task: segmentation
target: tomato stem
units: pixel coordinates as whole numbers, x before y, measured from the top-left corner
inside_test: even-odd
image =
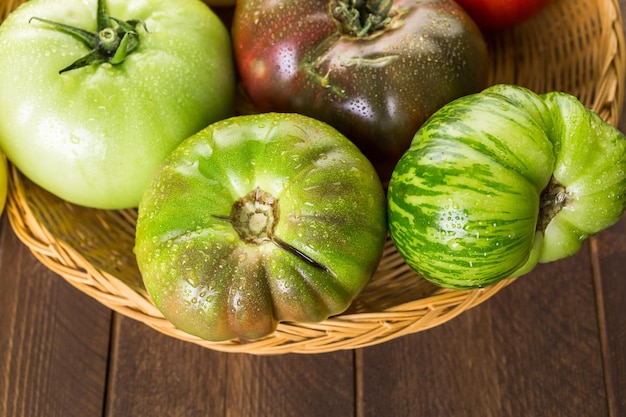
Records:
[[[346,34],[358,37],[365,37],[370,35],[374,32],[382,29],[390,23],[391,19],[389,15],[393,5],[393,0],[335,0],[331,5],[331,11],[333,16],[339,23]]]
[[[141,24],[147,29],[141,20],[134,19],[123,21],[109,16],[106,6],[106,0],[98,0],[97,19],[97,32],[93,33],[76,27],[38,17],[32,17],[30,21],[35,20],[45,23],[62,32],[72,36],[84,44],[91,51],[58,72],[62,73],[91,65],[106,63],[114,65],[122,63],[129,54],[139,47],[139,35],[135,27]]]
[[[568,199],[567,192],[564,186],[559,183],[553,176],[549,183],[542,192],[540,198],[540,207],[539,218],[537,226],[537,231],[545,231],[551,221],[566,204]]]
[[[229,216],[212,215],[214,218],[229,222],[239,236],[241,240],[248,244],[258,245],[269,242],[299,258],[309,265],[334,275],[330,269],[324,265],[316,261],[305,253],[279,238],[274,233],[280,217],[280,213],[278,200],[270,194],[258,188],[252,191],[235,202],[232,207]]]
[[[235,202],[232,207],[228,220],[243,241],[249,244],[260,244],[264,242],[271,241],[279,218],[279,209],[278,200],[268,193],[258,188],[252,191]]]

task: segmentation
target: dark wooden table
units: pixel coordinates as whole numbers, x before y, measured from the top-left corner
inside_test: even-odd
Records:
[[[0,417],[110,417],[265,416],[332,417],[451,416],[626,417],[626,218],[585,245],[575,257],[542,266],[501,291],[495,297],[439,327],[366,349],[314,355],[257,356],[216,352],[164,336],[142,324],[115,313],[80,292],[40,264],[16,238],[4,214],[0,223]],[[626,129],[626,112],[619,127]]]

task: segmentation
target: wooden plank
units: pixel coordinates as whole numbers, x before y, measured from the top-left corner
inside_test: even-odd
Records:
[[[599,318],[602,339],[609,409],[612,417],[622,416],[626,415],[626,306],[626,273],[625,269],[626,249],[626,216],[617,225],[602,233],[596,238],[594,248],[594,256],[596,269]]]
[[[227,356],[162,334],[137,321],[115,314],[112,336],[112,346],[107,397],[104,416],[174,416],[179,417],[208,415],[213,416],[223,415],[225,393],[227,378]]]
[[[276,356],[263,356],[239,355],[231,356],[229,363],[229,384],[227,416],[284,417],[342,417],[355,415],[354,386],[354,355],[352,351],[342,351],[324,354],[310,355],[291,354]]]
[[[136,321],[116,315],[106,416],[135,415],[191,417],[200,415],[223,416],[272,416],[327,417],[354,415],[353,352],[342,352],[316,356],[286,355],[270,357],[218,352],[174,339],[157,332]]]
[[[559,262],[540,266],[534,271],[503,290],[493,298],[448,323],[428,331],[395,340],[385,345],[365,349],[358,354],[360,397],[365,402],[358,407],[363,410],[359,417],[384,415],[388,417],[412,415],[497,416],[548,415],[553,417],[579,415],[600,417],[608,414],[603,376],[601,351],[594,300],[594,292],[588,253],[589,249],[586,244],[578,256]]]
[[[106,380],[109,332],[111,312],[92,299],[76,290],[60,277],[52,273],[36,260],[24,245],[20,243],[11,230],[4,215],[1,228],[0,250],[0,415],[15,417],[85,417],[102,415],[103,393]]]

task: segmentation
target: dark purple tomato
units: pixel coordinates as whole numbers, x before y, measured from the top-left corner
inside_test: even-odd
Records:
[[[430,115],[453,99],[478,91],[485,86],[487,71],[487,48],[481,33],[473,21],[454,1],[442,0],[351,1],[347,0],[293,0],[287,1],[243,0],[238,2],[234,14],[232,32],[236,59],[244,90],[256,111],[276,111],[301,113],[331,124],[354,142],[376,167],[382,180],[386,181],[397,161],[409,145],[416,131]]]

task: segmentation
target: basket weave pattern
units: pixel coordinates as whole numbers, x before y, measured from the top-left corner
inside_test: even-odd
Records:
[[[145,291],[133,254],[136,210],[111,211],[90,209],[70,204],[46,192],[28,180],[17,169],[11,168],[7,212],[13,229],[19,238],[43,264],[80,290],[115,311],[145,324],[167,335],[217,350],[258,354],[318,353],[369,346],[440,325],[489,298],[515,280],[506,280],[485,289],[462,291],[439,289],[411,271],[388,239],[379,269],[370,283],[345,313],[320,323],[281,323],[274,334],[253,342],[208,342],[178,330],[161,315]],[[621,16],[617,0],[554,0],[540,15],[513,29],[487,35],[491,58],[490,83],[508,83],[522,85],[536,92],[563,91],[573,94],[611,124],[616,125],[622,109],[625,56]],[[0,4],[1,20],[24,0],[8,0]]]

